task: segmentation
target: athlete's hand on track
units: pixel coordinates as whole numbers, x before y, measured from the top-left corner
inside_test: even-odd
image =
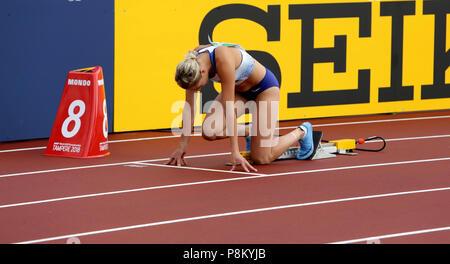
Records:
[[[187,153],[185,151],[179,150],[178,149],[171,155],[170,160],[165,164],[168,165],[185,166],[186,166],[186,163],[184,159],[184,155]]]
[[[250,164],[240,153],[234,153],[236,154],[232,154],[231,158],[232,162],[232,166],[231,171],[233,171],[236,167],[236,165],[241,165],[244,169],[246,172],[250,172],[250,170],[257,172],[257,170],[252,166]]]

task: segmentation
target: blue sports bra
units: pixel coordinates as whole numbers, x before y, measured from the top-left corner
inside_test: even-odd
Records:
[[[214,76],[209,79],[215,82],[220,82],[220,79],[217,73],[215,59],[215,49],[220,46],[224,46],[233,47],[237,48],[241,53],[241,63],[235,71],[235,84],[238,85],[245,81],[252,73],[254,69],[255,62],[254,58],[245,51],[240,45],[234,44],[214,42],[211,42],[212,46],[206,47],[197,51],[199,55],[200,54],[205,52],[209,52],[210,59],[214,72]]]

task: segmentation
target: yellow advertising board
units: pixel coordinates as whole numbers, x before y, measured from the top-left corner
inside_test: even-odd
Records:
[[[222,0],[206,1],[194,0],[190,1],[174,0],[167,2],[141,0],[115,1],[115,69],[114,132],[169,128],[179,121],[184,99],[184,90],[178,87],[174,80],[175,68],[187,52],[200,44],[208,44],[208,36],[214,41],[240,44],[255,58],[274,72],[281,84],[279,120],[286,120],[337,116],[444,109],[450,109],[450,72],[446,70],[450,64],[450,40],[448,15],[450,11],[450,0],[387,1],[371,0],[251,0],[239,2]],[[204,87],[198,101],[198,110],[221,91],[220,84],[209,84]],[[200,124],[202,114],[198,112],[196,124]]]

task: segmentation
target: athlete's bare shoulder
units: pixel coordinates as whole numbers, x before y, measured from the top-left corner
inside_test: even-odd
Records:
[[[198,51],[206,47],[213,46],[210,44],[206,45],[200,45],[195,48],[194,51]]]

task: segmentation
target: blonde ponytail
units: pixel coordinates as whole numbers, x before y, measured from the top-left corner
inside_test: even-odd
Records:
[[[193,86],[199,81],[201,77],[200,70],[200,66],[197,61],[198,52],[191,50],[185,55],[185,59],[177,65],[175,76],[175,80],[182,88],[186,89]]]

